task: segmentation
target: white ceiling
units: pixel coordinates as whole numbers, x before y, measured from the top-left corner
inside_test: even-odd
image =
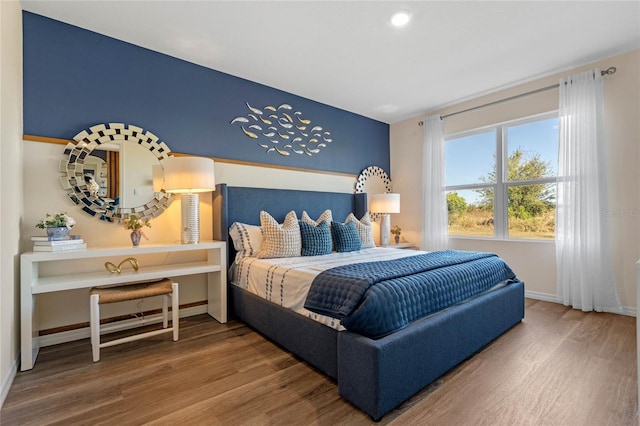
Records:
[[[388,123],[396,122],[469,98],[640,47],[640,1],[513,1],[509,2],[397,1],[41,1],[22,0],[23,9],[195,63]],[[413,18],[407,27],[398,30],[389,24],[390,15],[397,10],[409,11]]]

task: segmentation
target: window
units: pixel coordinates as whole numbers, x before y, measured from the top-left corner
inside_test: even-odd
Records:
[[[553,239],[555,234],[556,185],[558,148],[558,121],[557,112],[519,120],[448,137],[445,144],[445,178],[450,236],[463,236],[520,239]]]

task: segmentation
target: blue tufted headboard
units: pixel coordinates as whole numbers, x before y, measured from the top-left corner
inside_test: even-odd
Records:
[[[259,212],[264,210],[271,214],[275,219],[282,222],[289,211],[294,210],[299,218],[304,210],[315,220],[325,209],[332,209],[334,221],[344,221],[349,213],[353,212],[358,218],[362,217],[367,209],[367,193],[355,194],[308,191],[238,187],[232,187],[225,184],[218,184],[213,195],[213,239],[226,241],[228,246],[228,258],[230,262],[235,258],[235,250],[229,240],[228,231],[230,225],[234,222],[240,222],[249,224],[260,225]]]

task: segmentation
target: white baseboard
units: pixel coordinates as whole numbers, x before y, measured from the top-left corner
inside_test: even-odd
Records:
[[[525,290],[525,297],[528,298],[555,303],[561,303],[557,300],[557,296],[555,294],[551,294],[536,292]],[[625,306],[622,307],[623,310],[621,314],[623,315],[635,317],[637,316],[637,308]]]
[[[637,317],[637,307],[635,308],[631,307],[623,306],[623,315]]]
[[[6,376],[2,381],[2,386],[0,390],[0,409],[1,409],[6,398],[17,373],[19,360],[20,360],[20,353],[19,351],[11,366]]]
[[[38,337],[40,347],[49,346],[81,339],[90,338],[90,327],[67,331]],[[115,332],[156,323],[160,323],[162,320],[161,312],[153,315],[147,316],[142,320],[134,318],[127,320],[119,321],[111,326],[102,326],[102,334]],[[180,317],[182,318],[207,313],[207,305],[201,305],[192,307],[180,309]]]
[[[550,302],[555,303],[559,303],[555,294],[550,294],[525,290],[525,297],[528,298]]]

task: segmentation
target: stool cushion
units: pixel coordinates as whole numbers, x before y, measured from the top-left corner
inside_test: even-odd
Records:
[[[152,282],[147,282],[109,287],[93,287],[90,291],[90,295],[98,294],[99,298],[98,303],[100,304],[113,303],[122,301],[131,300],[160,295],[168,294],[172,293],[172,280],[168,279]]]

